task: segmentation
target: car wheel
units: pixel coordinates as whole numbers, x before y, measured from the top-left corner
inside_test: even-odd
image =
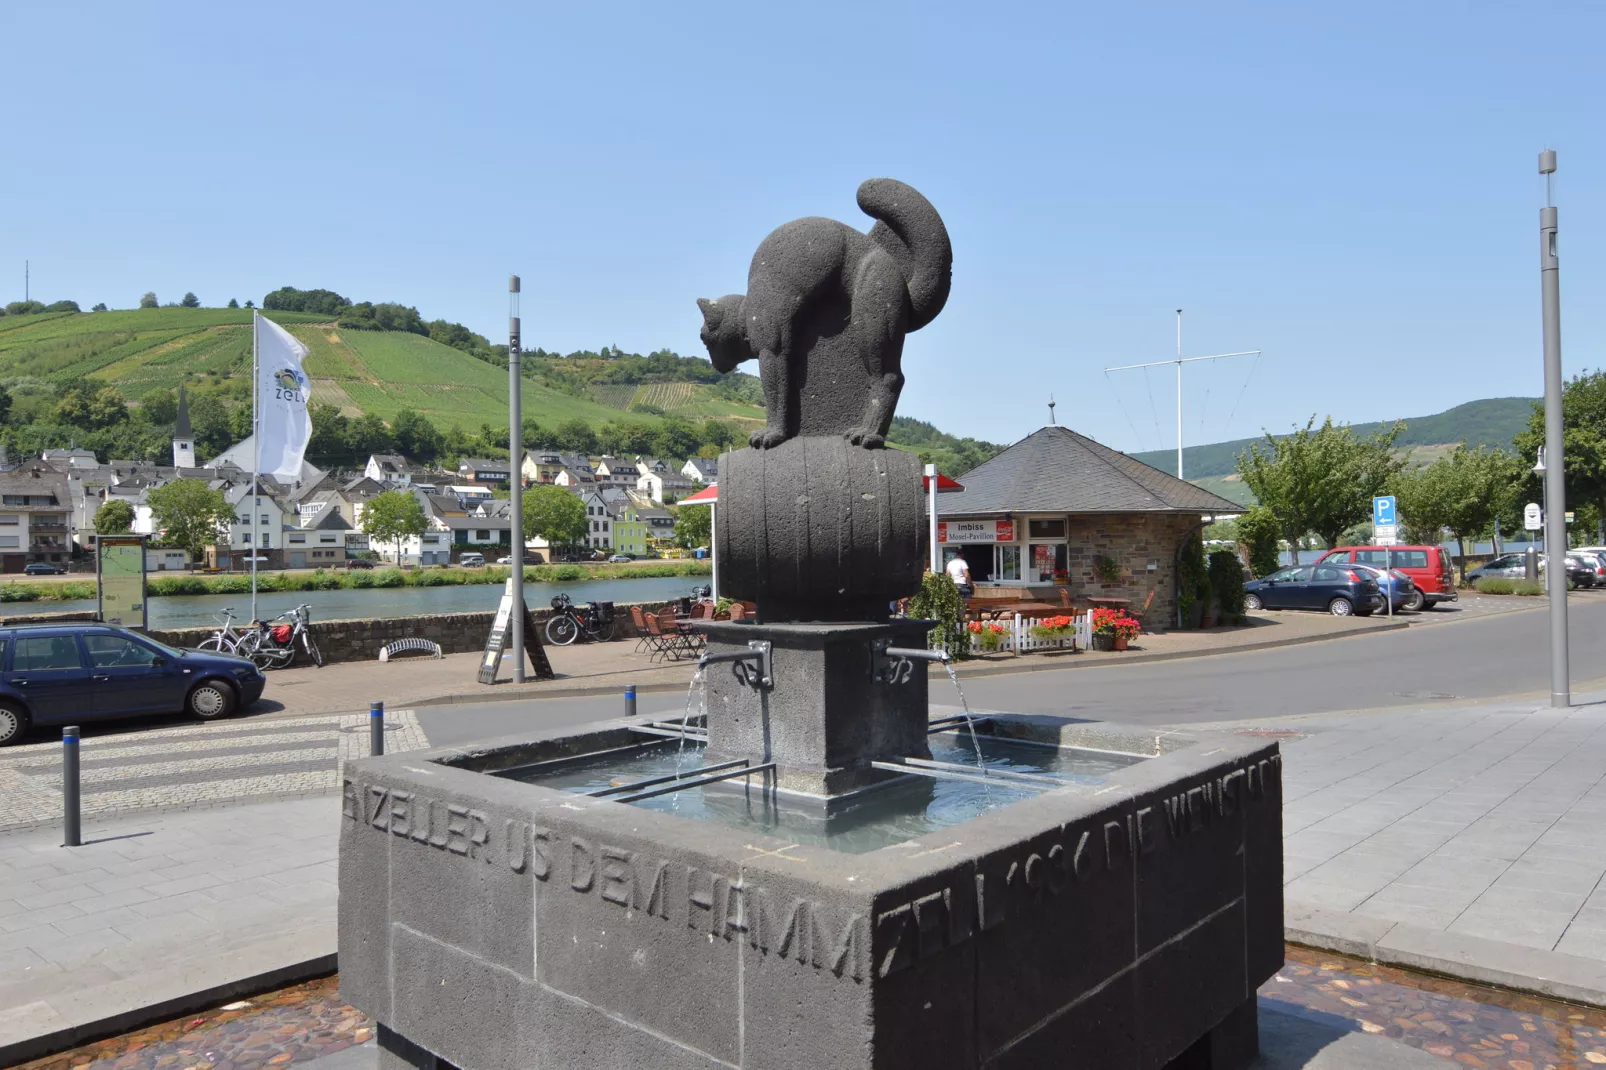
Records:
[[[1244,599],[1244,610],[1251,612],[1257,612],[1263,609],[1263,604],[1259,596],[1253,593],[1246,593]]]
[[[0,703],[0,746],[6,746],[19,742],[27,733],[30,723],[28,715],[21,707],[7,703]]]
[[[1428,600],[1424,599],[1423,610],[1437,610],[1439,603],[1435,600]]]
[[[203,682],[192,691],[187,699],[186,706],[189,713],[202,720],[214,720],[224,717],[234,709],[236,700],[233,690],[228,684],[217,680],[208,680]]]
[[[1427,604],[1426,598],[1422,591],[1418,589],[1412,593],[1403,605],[1403,608],[1413,611],[1421,611]]]
[[[1336,597],[1329,602],[1327,609],[1332,615],[1341,617],[1353,615],[1354,611],[1353,603],[1348,598]]]

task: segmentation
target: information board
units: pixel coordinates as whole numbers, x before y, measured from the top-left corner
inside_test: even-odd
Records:
[[[1015,541],[1015,522],[1011,520],[951,520],[938,522],[938,544],[987,543],[998,542],[1010,543]]]
[[[485,648],[477,678],[480,684],[496,684],[504,651],[510,639],[512,614],[514,610],[512,580],[507,580]],[[525,652],[529,657],[536,679],[554,679],[555,675],[540,639],[540,633],[527,606],[522,606]]]
[[[146,598],[146,535],[107,535],[96,537],[98,608],[100,621],[145,631],[147,625]]]

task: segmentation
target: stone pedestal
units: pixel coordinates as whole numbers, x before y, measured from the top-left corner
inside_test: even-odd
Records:
[[[746,651],[754,641],[770,643],[771,684],[758,681],[758,672],[738,672],[731,663],[716,663],[707,670],[709,762],[746,758],[754,763],[775,762],[778,770],[772,781],[780,790],[814,796],[843,796],[892,776],[872,768],[870,762],[929,757],[927,664],[915,661],[894,680],[874,678],[877,645],[923,649],[931,622],[896,619],[884,623],[755,625],[723,622],[701,623],[710,655]]]

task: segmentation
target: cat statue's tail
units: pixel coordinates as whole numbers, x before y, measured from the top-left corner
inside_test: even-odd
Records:
[[[918,330],[936,317],[943,309],[951,287],[952,247],[944,223],[932,205],[918,192],[903,182],[888,178],[866,180],[857,190],[857,203],[866,214],[878,220],[868,236],[893,256],[906,278],[911,310],[906,330]]]

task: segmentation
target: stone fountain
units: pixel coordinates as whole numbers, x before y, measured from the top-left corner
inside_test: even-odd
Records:
[[[1033,716],[930,717],[925,623],[889,617],[889,604],[917,590],[925,558],[918,460],[883,445],[900,389],[903,336],[935,318],[948,296],[952,252],[941,217],[915,189],[885,178],[860,186],[858,204],[879,222],[866,234],[827,219],[800,219],[775,230],[754,255],[747,293],[703,302],[703,337],[718,368],[758,359],[769,422],[747,448],[722,457],[716,542],[724,593],[758,603],[755,623],[706,623],[705,712],[679,721],[616,721],[352,763],[344,774],[340,885],[341,994],[379,1021],[382,1067],[848,1070],[855,1068],[1240,1068],[1257,1053],[1255,989],[1282,963],[1280,755],[1274,741]]]

